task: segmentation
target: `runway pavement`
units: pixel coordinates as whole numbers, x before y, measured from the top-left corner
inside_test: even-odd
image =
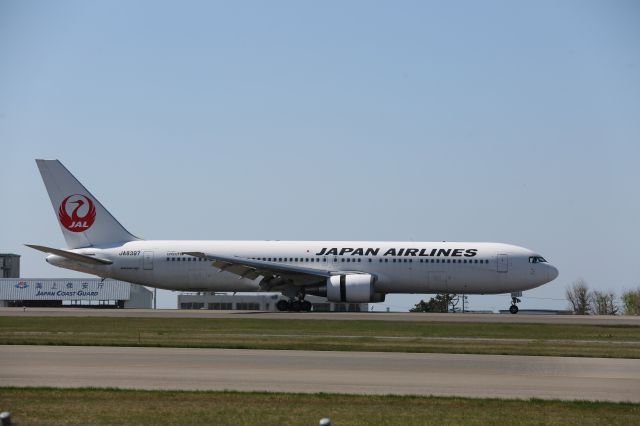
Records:
[[[0,346],[0,381],[1,385],[73,387],[88,386],[151,389],[220,390],[300,392],[325,392],[379,394],[452,395],[472,397],[579,399],[640,402],[640,359],[578,358],[480,355],[294,351],[112,347],[21,346]]]
[[[322,320],[370,320],[393,321],[446,322],[471,322],[569,324],[608,325],[631,325],[640,326],[640,316],[603,316],[551,315],[472,314],[452,313],[439,314],[403,312],[399,313],[373,312],[329,312],[293,313],[253,311],[176,310],[124,309],[49,308],[0,308],[0,317],[7,316],[88,317],[132,317],[165,318],[253,318],[301,320],[309,319]]]

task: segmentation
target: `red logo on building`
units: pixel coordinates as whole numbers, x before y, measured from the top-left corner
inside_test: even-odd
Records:
[[[89,229],[95,221],[96,211],[93,201],[84,195],[74,194],[65,198],[60,205],[58,214],[60,222],[66,229],[72,232],[83,232]]]

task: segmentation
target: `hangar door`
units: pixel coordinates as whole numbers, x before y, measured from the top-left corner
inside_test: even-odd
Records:
[[[508,272],[508,255],[504,254],[499,254],[497,257],[497,272]]]

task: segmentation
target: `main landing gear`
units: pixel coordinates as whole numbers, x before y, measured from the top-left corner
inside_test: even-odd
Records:
[[[282,291],[283,296],[288,297],[290,300],[281,300],[276,303],[276,308],[280,311],[306,312],[310,312],[312,308],[312,304],[308,301],[304,300],[306,295],[304,289],[300,288],[293,287],[289,287]]]
[[[304,300],[292,299],[291,301],[281,300],[277,302],[276,307],[279,311],[288,311],[299,312],[301,311],[306,312],[310,312],[312,308],[311,302]]]
[[[517,314],[519,310],[517,303],[520,303],[521,301],[518,297],[520,296],[521,298],[522,294],[523,293],[513,293],[511,294],[512,298],[512,301],[509,310],[511,314]]]

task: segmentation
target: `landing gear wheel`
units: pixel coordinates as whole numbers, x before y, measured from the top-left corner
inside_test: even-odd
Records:
[[[291,311],[298,312],[301,310],[302,306],[302,302],[295,300],[292,302],[291,303]]]
[[[279,311],[289,311],[291,308],[290,304],[288,301],[284,300],[281,300],[276,303],[276,307],[278,310]]]
[[[517,303],[519,303],[522,301],[517,297],[522,295],[521,291],[517,293],[511,293],[512,302],[510,307],[509,310],[511,314],[517,314],[519,310]]]
[[[306,312],[310,312],[312,308],[312,306],[311,302],[307,301],[302,301],[302,310]]]

